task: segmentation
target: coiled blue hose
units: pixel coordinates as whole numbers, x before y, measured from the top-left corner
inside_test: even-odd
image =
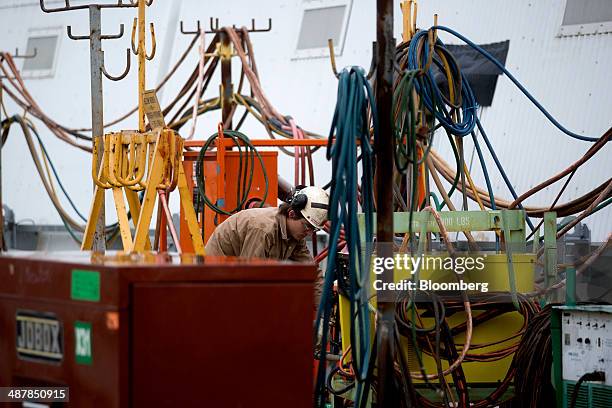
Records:
[[[474,130],[477,106],[475,97],[469,84],[453,58],[447,58],[452,75],[455,79],[454,83],[461,83],[461,120],[455,121],[452,116],[452,112],[448,110],[442,94],[435,80],[432,67],[421,66],[419,61],[434,61],[427,38],[429,31],[418,31],[413,37],[409,45],[407,65],[409,70],[419,70],[424,74],[418,76],[415,87],[427,109],[434,114],[437,120],[452,134],[461,137],[468,135]],[[446,52],[441,41],[438,38],[435,42],[438,52]],[[422,48],[418,45],[423,41]]]
[[[575,139],[583,141],[596,142],[599,138],[580,135],[570,131],[563,126],[541,105],[501,63],[488,52],[464,36],[449,28],[444,26],[435,26],[430,29],[445,31],[460,39],[481,54],[499,68],[521,91],[546,117],[550,122],[565,134]],[[419,35],[419,31],[415,36]]]
[[[327,159],[332,161],[332,178],[328,216],[331,222],[329,241],[329,250],[326,273],[321,300],[317,313],[315,328],[315,336],[321,324],[323,328],[322,347],[320,355],[315,396],[318,406],[324,406],[324,396],[327,334],[332,306],[332,290],[334,280],[338,279],[336,272],[337,245],[341,229],[344,228],[349,260],[350,290],[350,313],[352,317],[350,335],[352,347],[352,357],[355,374],[356,388],[355,400],[358,406],[367,376],[371,352],[370,331],[370,317],[368,307],[368,288],[371,247],[373,240],[373,217],[374,205],[372,181],[373,177],[373,151],[370,141],[370,132],[369,107],[372,113],[374,136],[376,140],[378,129],[378,122],[373,92],[363,69],[359,67],[346,68],[340,73],[336,105],[329,137],[327,152]],[[357,200],[358,186],[357,141],[361,148],[361,208],[365,216],[365,252],[361,246],[362,240],[359,229],[357,215],[359,210]]]

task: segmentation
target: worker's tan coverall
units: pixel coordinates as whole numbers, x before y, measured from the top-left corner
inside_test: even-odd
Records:
[[[305,240],[297,241],[287,234],[287,220],[285,215],[279,214],[278,207],[268,207],[243,210],[229,217],[217,227],[209,239],[205,247],[206,255],[229,256],[234,256],[246,258],[269,258],[281,260],[288,260],[298,262],[313,262],[313,258],[308,249]],[[322,289],[322,275],[319,268],[318,276],[315,282],[315,303],[318,307]]]

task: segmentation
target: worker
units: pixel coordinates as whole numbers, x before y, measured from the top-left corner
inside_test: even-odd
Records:
[[[307,247],[305,237],[321,229],[327,219],[329,195],[322,189],[314,186],[309,186],[296,191],[287,203],[283,203],[280,207],[255,208],[243,210],[229,217],[217,227],[209,239],[205,247],[206,255],[231,256],[250,258],[264,258],[302,262],[312,262],[313,258]],[[322,287],[322,274],[320,270],[315,285],[315,305],[319,303]]]

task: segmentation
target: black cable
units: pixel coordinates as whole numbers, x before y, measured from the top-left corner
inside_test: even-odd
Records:
[[[605,373],[600,371],[592,371],[594,372],[587,373],[581,376],[577,382],[573,390],[570,405],[569,403],[569,408],[575,408],[580,388],[583,382],[588,381],[605,381]]]
[[[552,352],[552,343],[550,326],[552,306],[548,305],[541,311],[532,317],[514,355],[512,363],[520,374],[514,378],[515,395],[512,406],[518,408],[528,407],[555,406],[556,394],[551,382]]]
[[[343,393],[344,394],[356,386],[354,381],[349,384],[343,388],[339,390],[334,389],[333,386],[332,382],[334,375],[341,371],[339,367],[334,367],[331,371],[327,379],[326,386],[327,384],[327,389],[334,395],[338,396],[339,397],[343,397]]]
[[[224,204],[214,205],[207,196],[205,190],[205,183],[203,171],[204,167],[204,158],[208,150],[219,136],[217,132],[210,136],[200,151],[197,159],[195,171],[199,198],[203,199],[204,204],[219,214],[230,215],[241,210],[248,199],[252,184],[254,171],[254,157],[257,157],[262,169],[265,182],[265,191],[259,207],[262,207],[268,195],[268,188],[269,184],[266,169],[261,156],[255,147],[247,136],[239,132],[230,130],[224,130],[224,136],[229,136],[234,142],[238,149],[239,155],[238,184],[236,207],[228,210],[222,208]],[[197,204],[198,208],[200,203],[198,198]],[[244,153],[242,147],[246,147]]]

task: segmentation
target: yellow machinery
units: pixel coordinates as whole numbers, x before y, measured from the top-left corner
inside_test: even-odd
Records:
[[[138,18],[134,19],[132,34],[132,50],[138,57],[139,131],[125,131],[107,134],[102,137],[103,151],[100,159],[98,155],[101,136],[94,135],[94,144],[92,164],[92,177],[95,183],[94,199],[92,203],[81,249],[86,250],[92,249],[98,216],[104,204],[104,192],[108,189],[112,189],[124,250],[128,252],[142,252],[151,248],[148,235],[152,215],[157,196],[170,226],[177,251],[181,252],[180,243],[172,225],[171,217],[167,204],[167,194],[178,186],[181,200],[181,205],[191,239],[194,252],[204,256],[204,245],[199,229],[182,162],[183,138],[171,129],[165,127],[165,123],[154,91],[145,91],[145,59],[151,60],[155,54],[155,39],[153,25],[150,26],[153,48],[149,56],[145,49],[145,7],[149,4],[144,0],[138,0]],[[133,238],[124,199],[124,192],[127,199],[135,230]],[[152,131],[146,131],[144,117],[146,112]],[[141,207],[137,192],[144,190]],[[138,33],[138,46],[135,45],[136,30]]]
[[[521,338],[512,336],[521,330],[524,320],[520,312],[516,311],[498,316],[475,327],[472,337],[472,344],[483,344],[496,343],[490,346],[478,348],[480,353],[491,353],[518,343]],[[492,292],[509,292],[507,258],[505,254],[487,254],[483,270],[466,272],[464,276],[466,282],[478,283],[483,282],[488,282],[487,291]],[[492,383],[503,380],[511,363],[512,354],[499,360],[484,363],[478,362],[467,362],[462,364],[467,381],[474,383]],[[535,261],[535,254],[514,254],[513,259],[517,280],[517,291],[524,292],[532,292]],[[350,323],[349,300],[342,295],[339,301],[343,350],[345,353],[350,345]],[[441,269],[421,269],[420,274],[420,279],[439,283],[446,283],[455,282],[454,272]],[[427,374],[436,374],[436,360],[428,353],[423,353],[423,365]],[[447,319],[451,328],[465,324],[465,312],[461,311],[454,314]],[[412,372],[419,372],[418,361],[413,347],[409,348]],[[419,310],[422,315],[418,317],[420,326],[431,327],[434,323],[434,317],[421,317],[425,310]],[[405,270],[396,270],[394,276],[396,282],[411,278],[410,273]],[[462,333],[455,336],[455,343],[464,344],[466,334]],[[438,255],[424,257],[425,261],[429,258],[444,258]],[[448,368],[448,362],[442,361],[443,370]],[[371,305],[376,306],[376,302],[374,298]],[[372,272],[371,281],[376,277]],[[446,378],[451,381],[450,374]],[[372,318],[372,328],[375,320]],[[414,382],[423,382],[418,379]]]
[[[104,135],[104,153],[100,170],[94,180],[96,184],[94,197],[82,246],[83,250],[91,249],[96,220],[104,199],[105,189],[112,189],[119,222],[124,250],[128,252],[141,252],[151,248],[148,236],[150,223],[157,194],[161,191],[162,205],[167,191],[171,191],[178,185],[182,206],[193,243],[195,253],[204,255],[204,246],[199,230],[182,163],[183,139],[171,129],[159,129],[149,132],[121,132]],[[130,228],[123,195],[124,191],[136,229],[133,240]],[[136,191],[144,189],[144,193],[142,209]],[[94,163],[97,161],[94,148]],[[143,176],[148,167],[146,177]]]
[[[473,388],[492,388],[507,377],[514,351],[520,340],[520,334],[524,329],[525,320],[519,309],[526,307],[525,302],[516,302],[521,293],[533,292],[534,286],[535,254],[526,252],[524,221],[524,211],[448,211],[439,213],[440,220],[448,232],[473,231],[497,231],[505,241],[506,253],[474,252],[463,254],[465,258],[471,258],[473,267],[463,272],[459,277],[466,285],[473,284],[467,292],[471,307],[473,330],[469,349],[461,366],[471,393]],[[427,292],[435,291],[447,301],[451,298],[448,283],[458,283],[457,266],[456,262],[450,269],[446,263],[451,258],[448,252],[427,253],[425,240],[429,233],[441,231],[430,212],[413,213],[412,231],[420,232],[419,250],[411,255],[395,252],[395,258],[421,260],[417,272],[409,266],[395,267],[393,282],[404,284],[393,289],[393,298],[377,289],[382,289],[380,278],[375,272],[376,254],[369,272],[370,306],[370,327],[374,328],[376,304],[377,298],[398,303],[396,314],[402,315],[417,328],[428,328],[436,326],[434,317],[420,306],[413,315],[408,298],[413,299],[417,293],[407,286],[408,281],[415,282],[417,289],[420,282],[425,282]],[[423,370],[431,382],[437,382],[437,364],[432,355],[431,344],[420,344],[418,348],[411,342],[409,331],[404,333],[402,351],[407,356],[413,381],[417,385],[424,382],[416,350],[421,352]],[[466,314],[462,303],[455,295],[454,307],[447,306],[446,322],[454,333],[453,338],[459,354],[465,346]],[[351,360],[350,317],[350,302],[340,289],[339,312],[343,354],[341,366]],[[394,213],[394,232],[400,234],[409,233],[409,213]],[[486,361],[469,361],[471,353],[492,356]],[[442,370],[448,370],[448,361],[442,359]],[[498,306],[494,316],[485,315]],[[450,372],[445,378],[452,383]],[[369,338],[374,341],[373,328]]]

